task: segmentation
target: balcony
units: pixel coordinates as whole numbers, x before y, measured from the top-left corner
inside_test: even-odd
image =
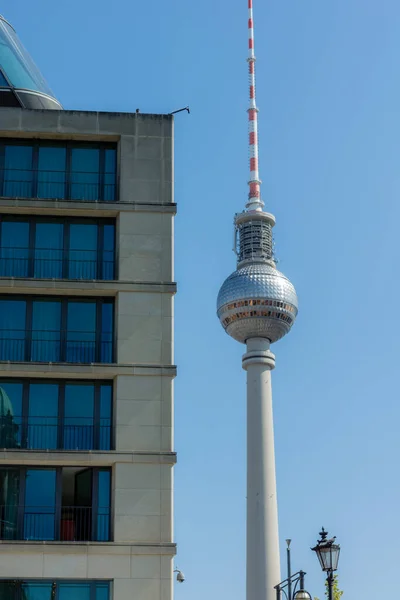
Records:
[[[111,449],[112,443],[112,427],[110,418],[103,418],[95,419],[86,417],[65,417],[33,416],[25,417],[9,414],[0,417],[0,448],[19,450],[23,449],[34,450],[64,450],[83,451],[98,450],[107,451]]]
[[[0,539],[10,541],[51,541],[74,542],[101,541],[109,541],[110,506],[95,510],[91,507],[81,506],[7,506],[0,506]]]
[[[0,215],[0,277],[48,279],[101,280],[115,280],[115,221],[111,219],[67,218],[32,216]]]
[[[81,331],[77,332],[69,331],[8,330],[0,329],[0,361],[21,362],[57,363],[61,362],[78,364],[113,363],[113,343],[111,339],[97,339],[94,331]]]
[[[0,251],[0,277],[48,279],[104,280],[110,281],[115,279],[115,263],[113,251],[103,251],[102,256],[95,250],[79,249],[64,251],[59,249],[45,248],[2,247]]]
[[[98,174],[81,172],[76,180],[68,182],[66,172],[62,171],[58,172],[44,172],[33,170],[0,170],[0,182],[4,181],[0,189],[0,196],[10,198],[29,198],[42,199],[109,202],[115,201],[115,197],[116,187],[115,183],[100,183]]]
[[[110,527],[111,473],[110,469],[78,467],[60,467],[50,468],[16,466],[12,467],[0,467],[0,497],[2,501],[0,508],[0,539],[10,541],[63,541],[67,542],[110,541]]]
[[[0,139],[0,196],[8,198],[24,198],[102,202],[111,202],[116,200],[116,175],[117,161],[115,144],[46,141],[42,140],[20,140]]]

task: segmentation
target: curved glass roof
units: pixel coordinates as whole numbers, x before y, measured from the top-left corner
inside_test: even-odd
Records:
[[[13,27],[0,15],[0,88],[7,88],[15,93],[19,100],[22,107],[31,108],[62,108],[37,67],[30,56],[21,43]],[[31,97],[36,95],[36,101]]]

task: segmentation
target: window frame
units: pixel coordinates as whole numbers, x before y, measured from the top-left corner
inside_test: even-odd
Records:
[[[33,362],[41,364],[52,363],[61,364],[114,364],[116,361],[115,301],[114,297],[105,297],[65,296],[46,296],[38,295],[30,296],[11,294],[0,294],[0,307],[2,300],[10,302],[15,301],[25,301],[25,316],[24,359],[18,360],[2,359],[0,362],[7,362],[28,363]],[[61,312],[59,350],[59,360],[32,361],[32,335],[35,330],[33,328],[33,302],[59,302],[61,306]],[[68,321],[67,323],[69,302],[95,304],[95,308],[96,312],[95,316],[96,322],[94,333],[94,348],[95,360],[90,362],[74,361],[67,361],[68,341]],[[112,334],[110,358],[109,362],[101,361],[102,353],[102,338],[105,333],[102,327],[102,318],[103,306],[107,304],[113,306],[112,313],[111,332]]]
[[[13,222],[28,223],[28,245],[27,249],[28,259],[28,267],[26,277],[20,278],[43,279],[50,279],[35,277],[36,252],[37,248],[36,243],[36,229],[38,224],[60,224],[64,226],[63,231],[63,244],[60,250],[62,253],[62,274],[61,278],[53,278],[59,280],[88,281],[93,281],[93,279],[78,279],[69,277],[71,259],[69,255],[71,251],[70,244],[70,235],[71,225],[97,225],[96,276],[94,279],[100,281],[114,281],[118,279],[117,269],[118,263],[116,254],[117,250],[116,243],[116,231],[117,227],[116,220],[111,218],[69,217],[65,218],[45,216],[36,216],[10,215],[5,213],[0,216],[0,254],[3,250],[2,241],[2,229],[3,223]],[[111,225],[114,226],[114,241],[112,250],[114,259],[112,271],[113,271],[113,279],[104,279],[104,228]],[[6,275],[5,278],[12,277],[19,278],[18,276]]]
[[[42,147],[58,147],[66,149],[66,159],[64,171],[59,171],[65,173],[64,192],[64,198],[57,198],[58,201],[97,202],[117,202],[119,197],[118,174],[118,144],[114,142],[96,142],[65,140],[55,140],[26,138],[22,139],[0,138],[0,197],[27,197],[31,199],[47,200],[56,199],[52,197],[44,198],[38,198],[38,175],[42,170],[39,171],[39,149]],[[31,188],[32,194],[29,196],[3,196],[5,179],[5,150],[6,146],[27,146],[32,147],[32,164],[31,169],[32,175]],[[94,149],[99,150],[98,190],[99,190],[98,198],[94,200],[88,199],[74,199],[71,195],[73,170],[72,172],[72,151],[75,149]],[[106,192],[105,173],[104,168],[106,163],[105,156],[105,150],[115,150],[114,172],[115,178],[113,185],[115,190],[111,200],[106,199]]]
[[[30,388],[32,384],[47,385],[58,385],[58,400],[57,431],[57,447],[50,451],[73,451],[70,449],[66,449],[64,441],[65,415],[65,394],[67,385],[92,385],[94,389],[93,420],[93,448],[90,449],[78,450],[80,452],[89,452],[94,450],[104,452],[113,451],[115,447],[114,406],[114,388],[112,380],[61,379],[21,378],[4,377],[0,379],[0,388],[4,384],[22,384],[21,415],[13,415],[21,419],[21,443],[20,448],[8,448],[8,450],[17,451],[21,450],[38,451],[42,451],[47,449],[41,448],[28,447],[28,429],[30,416],[29,412],[30,402]],[[110,413],[110,428],[109,449],[101,449],[101,418],[100,414],[101,404],[101,392],[104,387],[110,388],[111,392]],[[47,415],[41,415],[43,418]]]
[[[113,473],[111,467],[83,467],[81,472],[90,471],[91,475],[91,504],[90,508],[92,512],[91,533],[91,540],[84,540],[84,542],[91,542],[105,543],[113,541],[112,516],[112,499]],[[55,476],[54,527],[54,540],[46,540],[50,542],[72,543],[68,541],[61,540],[62,502],[62,471],[69,466],[58,466],[50,467],[34,465],[13,465],[5,464],[0,466],[0,470],[12,469],[19,472],[19,483],[17,513],[17,539],[13,541],[25,541],[30,542],[25,537],[25,522],[26,498],[26,484],[28,471],[55,471]],[[102,470],[110,473],[108,529],[108,540],[98,540],[98,525],[97,520],[98,514],[99,474]],[[4,541],[12,541],[5,539],[1,538]]]
[[[108,594],[109,600],[111,600],[112,585],[113,581],[108,579],[102,580],[92,580],[82,579],[78,580],[72,579],[14,579],[16,578],[11,579],[1,578],[0,583],[8,583],[15,586],[15,591],[11,600],[22,600],[23,596],[22,593],[22,586],[32,584],[49,584],[52,588],[51,596],[52,600],[59,600],[59,584],[86,585],[90,586],[89,591],[90,600],[97,600],[97,586],[108,586]]]

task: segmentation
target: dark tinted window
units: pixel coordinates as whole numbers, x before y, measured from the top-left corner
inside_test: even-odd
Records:
[[[29,222],[15,221],[10,221],[4,220],[1,225],[0,252],[0,275],[8,277],[28,277],[29,271],[29,233],[30,229]]]
[[[0,360],[10,361],[59,362],[86,363],[113,362],[113,301],[105,300],[80,300],[64,298],[52,298],[40,299],[32,298],[24,299],[5,297],[0,297]],[[27,324],[27,313],[32,316]],[[66,323],[66,331],[61,325]]]
[[[5,139],[0,145],[0,167],[3,180],[0,191],[0,195],[11,197],[66,199],[94,201],[114,201],[116,197],[116,149],[106,144],[98,144],[84,145],[78,142],[59,143],[37,142],[30,144],[19,143],[11,144]]]
[[[0,447],[18,449],[23,448],[34,449],[111,450],[112,405],[112,384],[103,382],[69,381],[5,380],[0,383]]]
[[[115,224],[108,220],[94,219],[63,219],[34,217],[30,219],[4,216],[0,218],[0,277],[23,277],[47,279],[82,279],[86,280],[103,279],[109,280],[114,279],[115,261]]]

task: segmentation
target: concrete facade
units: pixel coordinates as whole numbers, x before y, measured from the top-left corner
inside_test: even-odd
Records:
[[[173,334],[175,284],[173,246],[175,205],[173,201],[173,117],[162,115],[123,114],[71,111],[40,111],[0,108],[0,138],[47,140],[66,140],[116,143],[118,156],[117,182],[118,192],[115,202],[100,202],[7,197],[0,197],[0,215],[35,215],[65,217],[90,217],[114,219],[116,226],[116,279],[112,281],[49,280],[0,277],[0,295],[110,297],[115,299],[115,362],[107,364],[36,363],[32,362],[0,362],[0,386],[2,378],[109,380],[113,385],[113,413],[114,449],[109,451],[83,451],[3,449],[0,453],[0,467],[12,465],[112,467],[111,542],[0,541],[0,579],[25,579],[29,578],[110,580],[113,600],[171,600],[173,593],[173,563],[175,552],[173,537],[173,467],[176,460],[173,443],[173,380],[175,376]]]

